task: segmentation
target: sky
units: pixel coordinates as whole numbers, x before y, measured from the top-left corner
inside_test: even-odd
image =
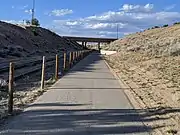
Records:
[[[49,29],[57,33],[62,36],[77,36],[100,37],[110,37],[117,38],[117,28],[119,37],[122,37],[132,33],[139,32],[156,25],[161,26],[165,24],[172,24],[175,22],[180,22],[180,0],[35,0],[35,16],[40,22],[41,26]],[[32,12],[32,0],[1,0],[0,16],[0,20],[11,23],[23,23],[23,20],[30,20]]]

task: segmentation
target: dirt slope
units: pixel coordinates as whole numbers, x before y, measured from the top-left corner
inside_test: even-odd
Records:
[[[106,49],[110,50],[123,51],[135,52],[137,51],[145,54],[146,55],[154,57],[163,56],[170,56],[168,55],[175,56],[180,55],[180,25],[176,25],[168,27],[154,29],[150,30],[147,30],[143,32],[139,32],[135,34],[128,35],[128,36],[122,39],[118,40],[114,42],[109,46],[106,46]]]
[[[17,57],[23,57],[40,55],[44,55],[59,52],[57,51],[72,50],[78,49],[82,48],[78,44],[71,42],[48,30],[44,28],[38,27],[23,26],[19,26],[3,22],[0,22],[0,60],[5,59],[7,59]]]
[[[117,73],[120,77],[123,80],[132,88],[131,91],[143,109],[150,109],[152,114],[152,109],[154,109],[153,113],[154,121],[146,121],[147,124],[157,128],[163,134],[172,133],[180,134],[179,128],[180,128],[180,71],[180,25],[176,25],[164,28],[159,28],[136,33],[116,41],[104,47],[105,49],[110,50],[115,50],[119,52],[114,55],[110,56],[106,58],[107,60]]]

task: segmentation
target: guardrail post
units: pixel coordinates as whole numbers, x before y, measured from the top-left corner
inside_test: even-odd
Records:
[[[14,76],[14,63],[11,62],[10,64],[9,71],[9,78],[8,93],[8,113],[11,114],[12,114],[13,110],[13,90]]]
[[[59,62],[58,55],[56,55],[56,61],[55,74],[55,79],[57,82],[58,78],[59,68]]]
[[[43,56],[42,70],[41,83],[41,90],[44,89],[45,81],[44,83],[45,77],[44,78],[45,74],[45,56]]]
[[[66,52],[64,52],[64,67],[63,67],[65,71],[66,69]]]

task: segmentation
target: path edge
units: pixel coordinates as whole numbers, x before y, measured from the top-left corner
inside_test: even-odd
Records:
[[[126,89],[123,90],[123,91],[125,95],[128,99],[130,103],[134,109],[142,109],[142,108],[138,102],[134,97],[130,90],[132,88],[126,84],[114,70],[115,69],[112,69],[108,63],[104,58],[103,60],[110,71],[117,80],[119,82],[120,86],[121,86]]]
[[[117,80],[119,83],[121,87],[125,88],[123,91],[124,94],[134,109],[143,109],[140,104],[142,104],[136,100],[134,96],[131,92],[131,90],[132,88],[123,81],[120,77],[115,71],[115,70],[111,68],[111,67],[105,59],[103,59],[103,60],[110,71]],[[141,121],[145,127],[147,126],[144,121]],[[152,133],[150,132],[146,132],[150,135]]]

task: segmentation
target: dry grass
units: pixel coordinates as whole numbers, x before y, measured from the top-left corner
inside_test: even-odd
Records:
[[[104,47],[108,50],[115,50],[119,52],[117,54],[106,57],[107,60],[113,68],[126,83],[131,87],[135,97],[138,100],[142,102],[142,108],[176,108],[180,109],[180,46],[180,25],[171,26],[171,27],[155,29],[135,34],[130,35],[109,45],[109,46]],[[161,120],[151,123],[153,124],[147,123],[153,126],[157,125],[161,128],[158,129],[164,134],[167,134],[167,131],[175,130],[179,130],[180,122],[180,111],[177,111],[166,114],[160,116],[157,114],[158,118],[166,118],[166,120]]]

